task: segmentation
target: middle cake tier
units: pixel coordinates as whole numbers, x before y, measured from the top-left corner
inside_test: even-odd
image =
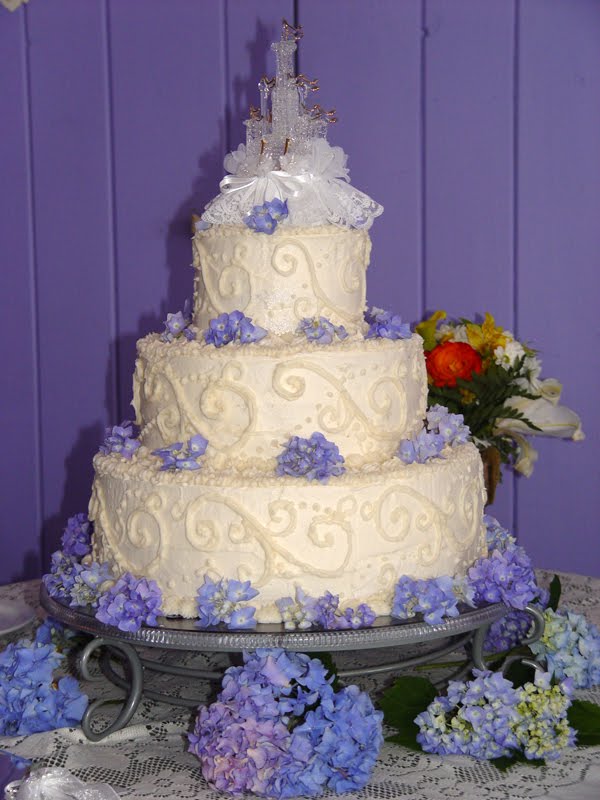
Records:
[[[395,453],[401,439],[410,437],[421,429],[426,410],[427,384],[421,337],[415,335],[406,340],[349,339],[326,346],[298,340],[288,344],[270,337],[249,347],[233,343],[218,349],[199,340],[165,343],[154,333],[138,342],[133,404],[142,442],[150,451],[201,433],[209,442],[205,460],[218,468],[246,469],[249,463],[257,470],[272,471],[276,459],[291,436],[309,436],[317,430],[336,443],[348,466],[382,463]]]

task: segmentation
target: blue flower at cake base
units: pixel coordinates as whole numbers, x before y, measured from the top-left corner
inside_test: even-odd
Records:
[[[108,564],[93,561],[89,555],[85,557],[82,562],[62,551],[57,551],[51,555],[51,568],[50,573],[44,575],[42,580],[49,595],[55,599],[67,603],[72,607],[97,607],[100,596],[107,586],[115,582]]]
[[[193,471],[201,468],[198,460],[206,451],[208,444],[208,440],[204,438],[201,434],[197,434],[190,438],[185,446],[183,442],[176,442],[164,448],[160,448],[152,451],[152,455],[156,455],[163,460],[163,464],[160,468],[161,471],[169,471],[188,470]]]
[[[100,448],[100,452],[107,456],[112,453],[116,453],[129,460],[140,446],[140,442],[133,437],[133,422],[129,421],[123,421],[120,426],[114,426],[106,429],[106,437],[104,442]]]
[[[275,198],[264,203],[253,207],[251,212],[244,219],[244,223],[253,231],[270,235],[276,230],[278,223],[288,217],[288,210],[287,201],[282,201],[277,198]]]
[[[248,344],[260,341],[268,334],[264,328],[253,324],[251,318],[247,317],[240,311],[234,311],[229,313],[223,313],[214,319],[210,320],[208,329],[204,334],[205,342],[216,347],[221,347],[238,340],[241,344]]]
[[[365,312],[364,317],[370,328],[365,335],[365,339],[376,338],[385,338],[393,340],[412,338],[409,323],[403,323],[400,316],[376,307],[372,307]]]
[[[449,413],[447,408],[436,404],[426,412],[426,426],[410,439],[402,439],[395,455],[406,464],[419,463],[425,463],[434,458],[442,457],[442,452],[446,446],[453,447],[468,442],[470,435],[469,427],[464,424],[464,419],[462,415]]]
[[[106,624],[115,626],[120,630],[127,632],[137,632],[142,625],[157,626],[157,617],[162,615],[162,593],[155,581],[144,578],[137,578],[127,572],[104,594],[100,598],[98,608],[95,615],[98,620]]]
[[[284,450],[277,458],[276,474],[281,476],[304,477],[309,480],[317,480],[325,484],[331,476],[340,476],[345,470],[343,465],[344,460],[335,444],[327,440],[321,432],[315,432],[308,439],[296,436],[291,437]]]
[[[91,537],[93,530],[93,526],[85,513],[79,513],[67,519],[67,525],[63,532],[61,541],[62,551],[66,556],[71,556],[75,558],[82,558],[91,552]]]
[[[308,341],[314,342],[320,344],[331,344],[335,336],[342,340],[348,338],[348,334],[343,325],[336,326],[324,317],[315,317],[311,318],[304,318],[298,325],[297,332],[304,333]]]
[[[453,579],[449,576],[427,579],[413,579],[408,576],[402,576],[396,585],[391,615],[400,619],[408,619],[414,617],[417,613],[421,613],[425,622],[432,625],[441,624],[446,617],[455,617],[459,615],[458,600]]]
[[[382,713],[375,710],[369,697],[354,685],[335,692],[331,685],[332,679],[321,662],[306,655],[275,649],[262,649],[252,653],[244,653],[244,665],[227,669],[217,702],[200,709],[193,732],[189,736],[189,750],[200,759],[203,777],[218,789],[232,794],[251,793],[262,797],[285,798],[303,796],[318,797],[327,789],[340,793],[361,789],[369,779],[382,743]]]
[[[246,629],[256,627],[254,616],[256,609],[252,606],[247,605],[247,602],[259,594],[257,590],[251,587],[250,581],[243,582],[236,580],[224,578],[216,581],[205,575],[203,583],[197,593],[198,625],[203,628],[210,627],[221,624],[225,624],[231,629]]]
[[[287,597],[281,598],[275,602],[286,630],[305,630],[313,626],[329,630],[352,629],[362,628],[371,626],[376,619],[376,615],[366,603],[359,604],[356,609],[348,607],[342,611],[339,607],[339,596],[326,591],[321,597],[315,598],[305,594],[300,587],[296,587],[295,598]]]
[[[164,322],[165,330],[160,336],[161,342],[170,343],[182,337],[189,341],[195,340],[196,336],[195,332],[190,329],[192,322],[191,304],[188,298],[185,303],[183,311],[179,311],[174,314],[168,312],[167,318]]]

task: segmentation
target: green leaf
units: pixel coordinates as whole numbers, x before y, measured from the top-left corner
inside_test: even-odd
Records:
[[[568,718],[569,724],[577,731],[577,746],[590,746],[600,744],[600,706],[588,701],[575,699],[572,703],[568,711]]]
[[[549,606],[553,611],[557,610],[559,604],[562,591],[561,582],[559,576],[555,574],[551,582],[549,587],[550,591]]]
[[[392,741],[414,749],[420,749],[416,742],[418,727],[414,722],[415,718],[429,706],[439,692],[427,678],[406,676],[398,678],[392,687],[385,692],[379,701],[378,705],[384,713],[384,721],[399,732],[387,740]]]
[[[501,772],[505,772],[517,763],[526,764],[529,766],[538,767],[544,766],[546,762],[542,759],[531,760],[526,758],[522,752],[518,751],[514,751],[508,756],[503,756],[495,759],[491,759],[490,763],[498,768]]]

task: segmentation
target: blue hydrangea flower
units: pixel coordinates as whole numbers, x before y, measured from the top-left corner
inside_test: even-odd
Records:
[[[253,324],[251,318],[246,317],[241,311],[234,311],[229,313],[224,312],[216,318],[209,321],[209,326],[204,334],[205,342],[216,347],[221,347],[238,340],[242,345],[259,341],[267,335],[267,331],[263,328]]]
[[[353,685],[335,693],[322,663],[303,654],[287,653],[280,649],[260,649],[252,653],[244,653],[244,666],[227,669],[217,702],[200,711],[194,730],[189,736],[189,750],[200,759],[203,776],[220,790],[235,794],[251,792],[260,796],[280,798],[321,795],[327,788],[340,792],[360,788],[369,780],[382,740],[382,714],[374,709],[369,697]]]
[[[276,605],[281,615],[284,626],[287,630],[292,630],[297,629],[304,630],[309,628],[316,622],[317,616],[317,600],[305,594],[300,587],[296,586],[295,599],[287,596],[276,601]]]
[[[62,546],[62,550],[65,555],[78,559],[82,558],[91,552],[91,537],[93,530],[93,525],[89,520],[86,513],[79,513],[67,519],[67,525],[63,533],[61,542]]]
[[[391,615],[400,619],[408,619],[414,617],[417,613],[421,613],[425,622],[433,625],[442,623],[446,617],[456,617],[460,613],[457,606],[458,600],[453,579],[447,576],[421,580],[413,579],[408,576],[402,576],[396,585]]]
[[[90,564],[81,564],[74,576],[73,583],[70,589],[70,601],[69,605],[72,607],[81,607],[90,606],[96,609],[102,591],[109,582],[114,583],[111,571],[108,563],[100,563],[92,561]]]
[[[133,437],[133,423],[130,421],[123,421],[120,426],[114,426],[106,429],[106,437],[104,442],[100,447],[100,452],[106,455],[113,453],[117,453],[129,460],[140,446],[140,442]]]
[[[464,418],[462,414],[451,414],[446,407],[439,405],[434,405],[427,410],[426,417],[428,430],[441,436],[445,444],[452,446],[466,443],[470,437],[470,428],[464,424]]]
[[[552,685],[550,672],[543,673],[537,670],[534,683],[526,683],[518,692],[518,703],[516,707],[519,714],[517,722],[512,726],[524,755],[528,760],[556,760],[566,748],[575,747],[576,733],[569,725],[567,714],[571,704],[572,684],[568,681]]]
[[[248,227],[256,232],[270,234],[274,233],[278,224],[288,216],[288,210],[287,201],[284,202],[277,198],[253,207],[251,212],[244,218],[244,222]]]
[[[179,311],[174,314],[168,312],[167,317],[164,323],[165,329],[160,338],[162,342],[170,343],[183,336],[188,341],[194,340],[196,336],[195,332],[190,329],[192,322],[191,302],[187,299],[184,306],[183,312]]]
[[[531,629],[532,621],[530,616],[527,612],[516,610],[509,610],[505,616],[500,619],[493,622],[488,629],[484,645],[484,651],[488,653],[499,653],[507,651],[520,645],[523,640],[528,636]]]
[[[507,546],[516,544],[516,538],[494,518],[490,515],[484,515],[483,519],[486,529],[486,537],[488,550],[492,552],[495,550],[503,551]]]
[[[22,640],[8,645],[0,655],[0,735],[16,736],[46,731],[61,727],[78,725],[87,706],[87,697],[82,694],[75,678],[63,678],[56,680],[53,674],[65,657],[58,653],[54,644]]]
[[[368,332],[364,335],[366,339],[373,338],[385,338],[394,340],[401,339],[407,339],[411,337],[411,333],[409,324],[403,323],[399,315],[374,307],[372,307],[365,312],[364,317],[369,326]]]
[[[45,574],[42,579],[48,593],[52,597],[58,600],[69,600],[71,591],[74,585],[75,579],[82,566],[71,556],[67,556],[60,550],[54,552],[51,557],[51,566],[50,573]]]
[[[188,470],[193,471],[201,468],[198,459],[205,454],[209,442],[200,434],[196,434],[188,440],[185,446],[182,442],[176,442],[164,448],[160,448],[152,451],[152,455],[156,455],[164,461],[160,469],[161,471],[172,470]]]
[[[535,655],[546,660],[548,671],[558,680],[571,679],[575,688],[584,689],[600,684],[600,631],[582,615],[568,610],[554,611],[550,607],[544,611],[545,626],[542,638],[530,646]]]
[[[139,630],[142,625],[157,626],[157,617],[161,615],[162,593],[155,581],[144,578],[137,578],[127,572],[105,593],[101,595],[95,616],[100,622],[118,627],[121,631],[134,632]]]
[[[329,441],[319,432],[314,432],[309,439],[293,436],[285,446],[284,450],[277,458],[276,474],[280,476],[286,475],[296,477],[304,477],[308,480],[317,480],[325,484],[331,476],[340,476],[345,470],[343,464],[345,459],[340,455],[338,447],[334,443]]]
[[[343,325],[336,326],[324,317],[314,317],[312,318],[305,318],[299,323],[297,331],[300,333],[304,333],[308,341],[314,342],[320,344],[331,344],[336,335],[339,339],[344,339],[349,336]]]
[[[197,593],[198,623],[199,627],[209,627],[224,623],[231,629],[248,629],[256,626],[254,615],[256,609],[252,606],[247,605],[247,602],[258,595],[258,591],[251,587],[250,581],[243,582],[236,580],[223,578],[217,581],[212,580],[209,576],[205,574],[203,583]]]
[[[436,697],[426,710],[416,717],[415,724],[420,728],[416,738],[424,751],[441,755],[468,755],[478,759],[492,759],[508,755],[514,750],[520,748],[514,727],[521,717],[516,709],[518,694],[511,683],[499,673],[474,670],[474,679],[466,682],[450,681],[446,696]]]
[[[468,570],[467,577],[474,591],[474,598],[477,605],[502,602],[511,608],[522,610],[530,603],[539,598],[541,593],[536,581],[531,561],[523,548],[509,543],[503,551],[493,550],[488,557],[480,559]]]

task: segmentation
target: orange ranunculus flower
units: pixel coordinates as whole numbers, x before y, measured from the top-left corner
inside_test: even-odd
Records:
[[[469,344],[461,342],[454,342],[448,341],[439,345],[425,354],[427,371],[435,386],[440,387],[455,387],[457,379],[471,380],[473,372],[478,373],[482,372],[482,359],[478,352]]]

